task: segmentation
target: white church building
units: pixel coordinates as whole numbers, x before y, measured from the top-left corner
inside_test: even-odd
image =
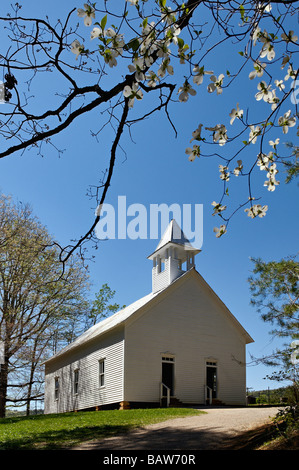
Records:
[[[246,406],[246,345],[254,341],[195,268],[195,257],[199,251],[193,248],[176,222],[172,220],[156,249],[148,258],[153,261],[152,274],[152,292],[92,327],[70,344],[45,362],[45,413],[59,413],[78,410],[154,406],[216,404]]]

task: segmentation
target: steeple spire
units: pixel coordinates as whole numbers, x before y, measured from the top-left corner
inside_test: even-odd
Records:
[[[156,249],[152,254],[148,256],[148,259],[153,260],[152,281],[152,288],[153,292],[163,289],[169,285],[182,274],[195,266],[194,259],[195,255],[201,251],[194,248],[174,219],[172,219],[164,233]],[[184,262],[187,265],[184,267]]]

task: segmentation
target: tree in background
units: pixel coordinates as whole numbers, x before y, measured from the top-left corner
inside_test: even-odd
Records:
[[[2,93],[5,105],[1,107],[0,135],[7,146],[0,151],[0,159],[33,148],[40,154],[46,154],[46,144],[55,146],[55,137],[84,116],[97,128],[91,132],[100,142],[106,139],[105,132],[108,128],[114,132],[109,153],[104,163],[104,178],[98,183],[94,192],[97,208],[90,226],[76,243],[61,249],[61,260],[66,261],[71,254],[93,236],[111,182],[118,149],[124,132],[131,134],[134,125],[143,121],[146,126],[150,117],[163,112],[175,137],[180,130],[176,128],[173,117],[188,100],[197,100],[199,111],[202,93],[215,96],[226,94],[233,100],[219,122],[219,106],[215,108],[214,119],[207,123],[204,109],[194,115],[194,123],[182,157],[198,165],[198,157],[214,157],[219,163],[215,177],[223,182],[223,191],[212,203],[213,215],[220,216],[220,227],[214,227],[217,238],[225,233],[232,216],[241,209],[251,218],[265,217],[268,207],[259,202],[259,189],[262,185],[272,193],[279,185],[279,170],[287,171],[288,181],[298,174],[298,147],[292,141],[295,137],[297,123],[298,85],[298,71],[295,67],[298,50],[298,38],[294,32],[297,26],[298,2],[291,0],[258,1],[254,0],[230,1],[213,1],[189,0],[183,3],[173,0],[123,0],[115,2],[100,0],[95,3],[89,2],[64,14],[63,5],[59,5],[59,11],[64,18],[52,21],[48,17],[22,16],[20,3],[16,3],[10,13],[0,18],[2,27],[2,50],[7,45],[7,50],[1,51],[0,66],[3,71],[4,82]],[[236,179],[245,181],[246,194],[231,207],[229,203],[230,188]],[[225,55],[225,65],[219,65],[219,55]],[[99,153],[103,162],[103,146],[99,146]]]
[[[96,294],[95,299],[92,303],[89,311],[88,312],[86,317],[85,328],[88,328],[94,325],[98,322],[108,317],[119,310],[120,306],[116,303],[112,304],[110,302],[113,298],[116,292],[110,288],[107,284],[103,284],[98,293]],[[123,308],[126,306],[124,306],[120,308]]]
[[[253,274],[249,279],[252,296],[251,302],[257,309],[264,321],[269,323],[274,326],[270,333],[273,337],[285,338],[287,341],[283,349],[278,349],[270,356],[258,359],[266,365],[280,367],[269,378],[275,380],[290,380],[293,385],[294,398],[297,404],[299,400],[298,375],[299,371],[298,369],[299,357],[297,349],[299,342],[299,265],[296,255],[279,261],[275,261],[265,262],[260,259],[253,259],[254,265]]]
[[[40,379],[35,379],[41,361],[50,345],[55,332],[63,325],[66,332],[69,320],[75,318],[79,321],[84,295],[88,286],[88,278],[86,270],[77,256],[69,258],[68,262],[62,265],[59,259],[59,255],[56,243],[37,219],[27,205],[14,204],[11,199],[2,195],[0,199],[0,339],[4,344],[4,362],[1,366],[0,377],[0,417],[5,417],[6,404],[9,400],[8,391],[12,391],[12,401],[19,401],[20,393],[14,394],[13,390],[19,389],[23,402],[27,402],[27,410],[31,399],[39,395],[39,387]]]

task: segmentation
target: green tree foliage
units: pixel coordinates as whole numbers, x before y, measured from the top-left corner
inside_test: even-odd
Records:
[[[86,327],[88,328],[94,325],[98,322],[108,317],[120,309],[119,304],[115,303],[108,303],[114,298],[115,292],[107,284],[103,284],[98,293],[96,294],[95,299],[92,304],[86,320]]]
[[[286,344],[281,348],[276,350],[271,356],[264,357],[258,360],[269,366],[280,366],[280,369],[276,369],[268,378],[276,381],[289,380],[293,383],[293,395],[296,403],[299,397],[298,378],[298,354],[299,322],[299,263],[296,255],[279,261],[273,261],[265,262],[260,259],[253,259],[254,265],[253,275],[249,279],[252,296],[251,302],[257,309],[264,321],[269,323],[274,326],[270,333],[273,337],[285,338]]]
[[[280,261],[275,261],[265,262],[260,259],[254,259],[255,267],[253,272],[256,276],[249,279],[252,296],[251,302],[261,314],[262,319],[266,322],[271,322],[275,327],[271,334],[283,337],[289,337],[294,338],[299,337],[299,320],[298,316],[299,306],[299,262],[294,258],[284,259]]]
[[[4,344],[4,362],[1,366],[0,377],[0,417],[5,416],[5,410],[8,399],[8,390],[15,388],[22,392],[22,398],[29,400],[37,365],[43,357],[60,330],[66,332],[71,319],[79,315],[82,309],[83,296],[88,286],[87,272],[82,266],[78,258],[73,257],[66,263],[62,264],[59,259],[58,249],[55,242],[27,205],[16,204],[9,198],[2,195],[0,199],[0,339]],[[17,380],[20,376],[20,371],[24,376],[22,381]]]

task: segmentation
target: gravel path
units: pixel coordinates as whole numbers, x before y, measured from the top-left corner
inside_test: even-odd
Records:
[[[123,435],[96,441],[90,441],[75,448],[74,450],[212,450],[220,450],[225,448],[230,439],[245,431],[258,427],[270,421],[272,417],[276,415],[279,408],[203,408],[197,408],[207,413],[196,416],[183,418],[178,418],[140,428]]]

